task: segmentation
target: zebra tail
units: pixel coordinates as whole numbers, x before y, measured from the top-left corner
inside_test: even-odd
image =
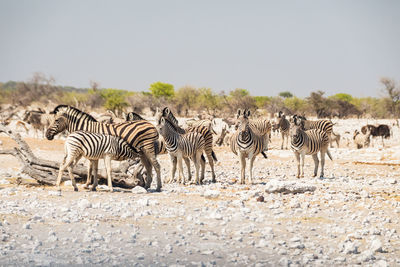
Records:
[[[329,149],[327,149],[327,154],[329,158],[333,161],[332,157],[330,153]]]
[[[212,151],[212,156],[214,161],[217,162],[218,161],[216,155],[214,151]]]

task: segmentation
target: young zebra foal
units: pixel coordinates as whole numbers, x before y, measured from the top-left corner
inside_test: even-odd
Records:
[[[298,169],[297,174],[297,178],[304,177],[304,161],[305,155],[312,155],[314,162],[315,166],[314,171],[314,177],[317,176],[319,161],[317,154],[320,151],[321,159],[321,172],[320,177],[324,177],[325,153],[328,154],[329,158],[332,160],[328,147],[329,145],[329,138],[327,133],[319,129],[304,130],[304,121],[299,124],[296,118],[293,125],[291,125],[290,133],[291,139],[291,147],[294,152],[296,158]]]
[[[165,140],[166,148],[171,158],[172,169],[171,170],[171,179],[167,182],[172,182],[174,178],[176,169],[176,164],[178,164],[178,181],[185,184],[185,177],[183,172],[182,159],[185,158],[190,158],[194,163],[196,171],[195,180],[195,184],[201,184],[202,180],[200,179],[199,174],[200,164],[202,172],[201,176],[204,177],[204,172],[205,162],[201,160],[201,155],[204,150],[205,146],[205,140],[200,133],[196,132],[190,132],[182,134],[178,132],[174,124],[167,119],[162,116],[157,122],[157,129],[164,139]]]
[[[105,163],[108,181],[108,185],[110,192],[113,192],[111,174],[111,160],[115,160],[120,161],[128,159],[134,159],[139,157],[139,152],[135,150],[125,141],[121,138],[113,136],[83,131],[77,131],[70,134],[67,138],[64,146],[65,154],[62,164],[61,162],[57,182],[57,186],[59,190],[61,190],[60,185],[63,172],[67,167],[69,175],[75,191],[79,191],[72,173],[73,166],[75,166],[82,156],[89,160],[88,173],[88,177],[85,185],[86,189],[89,183],[90,183],[92,170],[94,174],[94,180],[92,188],[92,191],[95,191],[98,184],[97,174],[98,162],[99,159],[105,158]]]

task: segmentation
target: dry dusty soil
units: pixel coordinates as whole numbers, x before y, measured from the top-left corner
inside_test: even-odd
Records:
[[[289,150],[280,150],[279,137],[275,135],[266,160],[258,155],[254,169],[255,180],[252,185],[239,185],[240,165],[237,157],[226,147],[215,148],[219,162],[215,165],[218,183],[210,184],[210,169],[206,167],[206,184],[199,186],[194,185],[164,184],[160,193],[139,188],[108,193],[105,186],[100,186],[97,192],[85,191],[79,184],[79,192],[74,192],[69,182],[63,186],[61,195],[52,187],[29,185],[30,179],[19,172],[18,162],[10,156],[0,155],[0,265],[24,265],[35,266],[84,265],[203,266],[217,265],[222,266],[336,266],[351,265],[374,266],[400,266],[400,186],[399,171],[400,159],[399,130],[395,129],[393,138],[387,142],[384,149],[379,141],[371,148],[357,150],[353,147],[331,148],[334,161],[326,160],[325,178],[311,178],[313,163],[311,156],[306,158],[305,177],[300,179],[295,178],[296,168],[293,153]],[[38,157],[61,161],[63,153],[63,140],[51,141],[27,138],[28,142]],[[159,157],[163,178],[169,177],[169,157],[164,155]],[[1,149],[11,148],[14,144],[8,137],[0,136]],[[278,192],[284,190],[297,190],[298,194]],[[22,178],[23,184],[15,184],[16,178]]]

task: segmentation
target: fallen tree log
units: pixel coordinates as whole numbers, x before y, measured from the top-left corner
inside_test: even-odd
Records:
[[[42,159],[36,157],[27,143],[21,138],[20,134],[13,132],[4,125],[0,125],[0,133],[5,133],[17,143],[17,147],[7,150],[0,150],[0,155],[11,155],[17,158],[22,166],[21,172],[36,180],[39,184],[50,185],[55,185],[59,169],[59,163],[53,161]],[[139,163],[139,161],[130,161],[130,163],[124,163],[123,173],[121,170],[113,170],[112,175],[112,180],[113,186],[124,188],[132,188],[138,185],[140,186],[144,186],[145,172],[144,168]],[[86,181],[87,177],[87,168],[81,164],[77,164],[73,170],[73,175],[78,176],[77,181]],[[107,184],[107,178],[100,174],[98,176],[100,184]],[[62,181],[69,180],[67,169],[63,174]]]

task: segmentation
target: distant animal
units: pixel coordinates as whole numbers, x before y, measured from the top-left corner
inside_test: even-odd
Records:
[[[384,143],[384,139],[386,139],[390,138],[391,134],[391,132],[389,126],[385,124],[381,124],[377,126],[376,126],[368,124],[361,128],[361,132],[364,134],[366,134],[366,130],[369,129],[371,133],[371,137],[375,138],[380,136],[382,141],[382,145],[385,146]]]
[[[134,112],[128,112],[130,113],[126,114],[126,121],[142,120],[145,120],[142,116]]]
[[[294,152],[296,158],[298,170],[297,171],[297,178],[304,177],[304,163],[305,155],[312,155],[314,162],[314,177],[317,176],[319,161],[317,153],[320,152],[321,164],[321,170],[320,177],[324,177],[325,153],[332,161],[332,158],[328,148],[329,146],[329,138],[327,132],[320,129],[315,129],[305,130],[304,126],[305,122],[303,119],[294,118],[290,131],[291,143],[291,147]]]
[[[237,116],[238,121],[237,124],[238,128],[236,132],[232,135],[230,144],[231,150],[234,154],[239,156],[240,160],[241,168],[241,176],[240,183],[243,184],[245,183],[245,177],[246,159],[249,159],[250,166],[249,167],[249,174],[250,172],[249,183],[251,184],[253,180],[253,164],[255,159],[257,155],[268,150],[268,143],[269,139],[264,137],[255,127],[250,126],[249,115],[250,117],[250,110],[246,110],[242,111],[239,108]],[[266,144],[263,142],[267,142]]]
[[[73,186],[75,191],[79,191],[72,173],[73,166],[74,167],[82,156],[89,160],[88,173],[87,181],[85,187],[87,188],[91,181],[92,172],[94,177],[92,191],[95,191],[98,184],[98,180],[97,176],[98,170],[98,160],[104,157],[108,181],[108,187],[110,192],[113,191],[111,175],[111,160],[115,160],[120,161],[128,159],[134,159],[139,157],[139,151],[135,150],[125,141],[121,138],[109,135],[80,131],[75,131],[68,136],[65,142],[64,147],[65,154],[59,170],[56,184],[59,190],[63,171],[67,168]]]
[[[341,136],[339,133],[332,132],[332,133],[330,141],[330,147],[333,147],[332,142],[336,142],[338,149],[339,147]]]
[[[45,131],[53,121],[55,119],[51,115],[40,109],[38,110],[27,110],[24,115],[23,120],[25,122],[32,126],[35,131],[36,135],[37,138],[38,136],[38,131],[41,132],[43,137],[45,136]]]
[[[229,133],[229,132],[226,127],[225,125],[222,129],[222,130],[220,134],[215,143],[215,144],[219,146],[223,145],[226,134]]]
[[[370,128],[367,127],[364,131],[364,133],[357,130],[354,131],[353,138],[355,144],[357,149],[368,147],[370,144],[370,140],[371,132]]]
[[[281,149],[283,149],[285,138],[286,140],[286,149],[288,149],[289,132],[290,128],[290,123],[286,118],[282,111],[279,111],[278,116],[275,123],[272,127],[272,129],[279,130],[282,138]]]

